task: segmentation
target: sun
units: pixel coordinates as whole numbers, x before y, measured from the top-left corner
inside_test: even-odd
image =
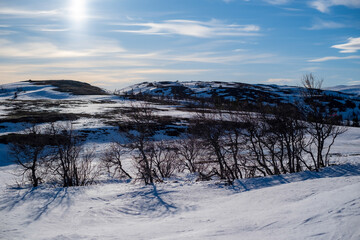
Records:
[[[86,17],[86,0],[71,0],[69,9],[70,11],[70,16],[73,21],[78,22],[78,23],[83,21]]]

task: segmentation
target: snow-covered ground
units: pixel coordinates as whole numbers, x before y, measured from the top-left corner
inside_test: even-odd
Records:
[[[350,128],[348,132],[340,136],[334,147],[334,153],[341,153],[334,156],[333,161],[342,164],[323,169],[319,172],[306,172],[261,178],[239,180],[231,187],[213,181],[207,182],[194,182],[190,176],[187,180],[171,181],[153,186],[145,186],[136,182],[106,182],[91,186],[66,188],[42,186],[35,189],[26,188],[22,189],[14,188],[16,178],[13,174],[15,166],[9,163],[0,168],[0,239],[172,239],[322,239],[360,239],[360,183],[359,128]],[[98,148],[104,147],[106,143],[97,143]]]
[[[339,136],[332,150],[331,163],[338,165],[323,169],[319,172],[306,172],[267,177],[239,180],[232,186],[226,186],[217,181],[195,182],[195,177],[190,175],[185,178],[169,180],[168,182],[151,186],[145,186],[138,182],[105,181],[93,186],[64,188],[48,186],[41,186],[36,189],[15,187],[19,178],[14,175],[16,167],[7,155],[7,145],[0,143],[0,239],[52,239],[56,240],[71,239],[234,239],[360,239],[360,128],[350,128],[347,132]],[[121,114],[112,110],[131,106],[130,101],[124,101],[113,96],[72,96],[54,91],[48,86],[33,89],[25,83],[20,83],[26,85],[4,85],[3,89],[27,88],[26,92],[19,93],[17,101],[43,99],[51,101],[68,101],[50,109],[62,113],[89,114],[89,117],[82,117],[73,122],[75,130],[97,130],[89,138],[86,145],[96,147],[96,152],[100,154],[113,139],[120,137],[116,127],[108,125],[94,114],[110,114],[113,119],[121,118]],[[182,111],[173,106],[152,106],[158,108],[157,115],[189,118],[194,115],[190,112]],[[11,123],[5,122],[0,124],[0,135],[21,131],[27,127],[21,123]],[[10,101],[14,93],[0,96],[0,102],[7,103],[0,106],[0,116],[6,116],[12,108]],[[131,171],[132,165],[130,158],[125,160],[125,168]]]
[[[150,186],[144,186],[130,183],[110,183],[86,187],[60,188],[12,189],[2,185],[0,199],[0,239],[169,239],[321,239],[360,239],[360,169],[359,165],[342,165],[324,169],[320,173],[306,172],[297,174],[251,179],[240,181],[230,188],[210,182],[175,182]],[[2,181],[5,174],[3,169],[0,175]]]

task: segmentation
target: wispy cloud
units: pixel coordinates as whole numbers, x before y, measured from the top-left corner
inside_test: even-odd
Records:
[[[39,17],[50,16],[59,15],[63,12],[62,11],[57,9],[51,10],[38,11],[34,10],[19,9],[11,8],[0,8],[0,15],[12,15],[18,17],[26,18],[31,17]]]
[[[320,69],[322,69],[320,67],[312,66],[309,67],[301,68],[300,71],[305,72],[303,71],[308,72],[315,72],[319,70]]]
[[[232,54],[220,53],[204,52],[196,53],[192,54],[182,55],[167,56],[168,58],[176,61],[189,62],[211,63],[218,64],[239,64],[260,63],[270,63],[274,61],[275,56],[272,54],[255,54],[251,53],[243,54]]]
[[[356,81],[352,80],[346,83],[350,84],[348,85],[360,85],[360,81]]]
[[[291,0],[263,0],[266,2],[270,4],[277,5],[281,5],[289,3]]]
[[[360,50],[360,37],[356,38],[348,38],[348,42],[343,44],[333,45],[332,48],[340,49],[341,51],[339,52],[344,53],[354,53]]]
[[[294,81],[294,79],[286,78],[271,78],[266,81],[268,83],[282,84],[289,83]]]
[[[304,10],[297,8],[296,8],[282,8],[285,10],[293,12],[300,12]]]
[[[8,30],[4,30],[0,29],[0,35],[8,35],[16,33],[16,31]]]
[[[35,24],[24,24],[20,26],[22,27],[21,28],[31,31],[48,32],[63,32],[70,31],[70,28],[65,28],[65,27],[61,25],[51,24],[47,24],[43,25],[39,24],[33,25]]]
[[[167,20],[162,22],[134,23],[125,23],[115,24],[120,26],[129,27],[143,27],[140,29],[123,29],[113,30],[116,32],[121,32],[141,34],[156,35],[181,35],[202,38],[207,38],[223,36],[259,36],[260,27],[256,25],[247,25],[229,24],[225,24],[217,20],[213,20],[208,22],[187,20]]]
[[[354,56],[347,56],[343,57],[331,56],[324,57],[310,60],[307,61],[309,62],[323,62],[333,60],[341,60],[356,59],[360,59],[360,56],[356,55],[352,55]]]
[[[181,75],[185,74],[186,75],[191,74],[189,75],[196,74],[197,74],[210,71],[209,69],[172,69],[160,68],[162,69],[154,68],[150,68],[148,69],[136,69],[126,70],[124,71],[128,74],[177,74]]]
[[[315,30],[330,29],[334,29],[346,27],[344,24],[339,23],[332,21],[326,21],[320,19],[316,20],[314,24],[310,27],[304,29],[311,30]]]
[[[60,48],[60,47],[50,42],[38,41],[40,42],[16,43],[4,39],[0,39],[0,57],[11,58],[30,58],[34,59],[69,58],[85,57],[94,56],[100,56],[106,54],[113,53],[111,54],[117,53],[124,52],[124,49],[116,45],[109,43],[103,45],[97,46],[90,46],[87,48],[77,50]]]
[[[63,32],[71,30],[68,28],[53,28],[43,27],[39,27],[41,28],[36,28],[33,30],[37,30],[43,32]]]
[[[358,0],[314,0],[310,2],[309,5],[314,8],[321,12],[325,13],[329,12],[331,7],[336,6],[341,6],[339,5],[345,6],[351,8],[360,8],[360,1]]]

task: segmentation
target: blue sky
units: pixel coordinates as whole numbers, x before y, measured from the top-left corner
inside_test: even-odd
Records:
[[[5,83],[30,79],[71,79],[85,81],[109,89],[118,89],[137,82],[171,80],[235,81],[239,82],[299,85],[302,76],[310,72],[324,79],[324,87],[342,84],[360,84],[360,0],[60,0],[13,0],[0,2],[0,83]]]

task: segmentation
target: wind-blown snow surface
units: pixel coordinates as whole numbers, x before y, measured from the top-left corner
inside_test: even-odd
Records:
[[[237,182],[232,188],[212,183],[175,182],[153,186],[144,186],[125,183],[110,183],[88,187],[60,188],[13,189],[2,186],[0,202],[1,215],[0,220],[0,239],[173,239],[360,239],[360,169],[359,165],[342,165],[324,169],[319,173],[311,172],[245,180]]]

